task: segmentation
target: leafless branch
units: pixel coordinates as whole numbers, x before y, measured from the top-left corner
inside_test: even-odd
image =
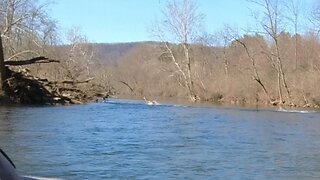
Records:
[[[13,66],[17,66],[28,65],[38,63],[50,63],[55,62],[53,63],[57,63],[61,62],[57,60],[52,60],[42,56],[34,58],[28,60],[14,61],[5,61],[5,65]]]

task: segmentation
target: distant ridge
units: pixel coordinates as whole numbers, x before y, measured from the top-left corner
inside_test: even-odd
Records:
[[[91,43],[94,49],[95,49],[96,55],[95,54],[96,59],[105,59],[107,63],[108,62],[110,63],[114,62],[121,57],[126,54],[135,47],[137,46],[149,44],[154,44],[158,42],[148,41],[143,41],[141,42],[129,42],[109,43]]]

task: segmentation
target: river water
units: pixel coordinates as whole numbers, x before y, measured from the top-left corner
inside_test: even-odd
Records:
[[[15,163],[20,174],[67,179],[320,179],[320,112],[280,112],[273,110],[255,110],[236,108],[208,107],[199,107],[172,105],[165,105],[149,106],[140,101],[120,100],[111,100],[104,103],[96,103],[76,106],[58,107],[0,107],[0,145],[7,153]]]

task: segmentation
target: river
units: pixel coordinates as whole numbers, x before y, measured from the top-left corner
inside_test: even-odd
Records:
[[[20,174],[68,179],[215,179],[320,179],[320,112],[280,112],[270,109],[262,109],[258,110],[241,108],[234,108],[168,105],[147,106],[142,101],[124,100],[111,100],[107,102],[73,106],[43,107],[0,107],[0,145],[13,160]]]

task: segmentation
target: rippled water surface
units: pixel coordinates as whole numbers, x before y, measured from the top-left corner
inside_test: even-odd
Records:
[[[316,112],[292,113],[267,110],[254,110],[230,108],[197,107],[166,105],[148,106],[139,101],[117,100],[112,100],[105,103],[63,107],[0,107],[0,145],[7,153],[15,163],[20,174],[68,179],[231,179],[320,179],[320,113]]]

